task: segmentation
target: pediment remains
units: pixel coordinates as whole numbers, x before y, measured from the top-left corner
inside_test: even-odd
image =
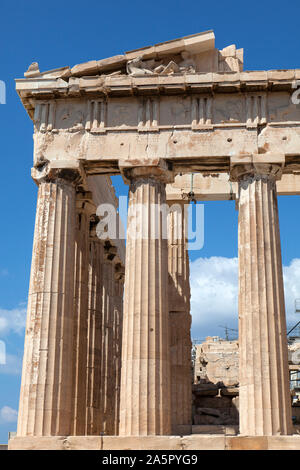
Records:
[[[205,32],[127,52],[125,54],[99,60],[94,60],[70,67],[65,67],[41,73],[36,62],[31,65],[25,74],[26,78],[32,77],[55,78],[53,77],[67,79],[72,76],[76,77],[110,75],[129,75],[133,76],[148,75],[161,75],[184,74],[215,72],[239,72],[243,70],[243,49],[236,49],[236,45],[231,45],[221,50],[215,49],[215,37],[213,31]]]

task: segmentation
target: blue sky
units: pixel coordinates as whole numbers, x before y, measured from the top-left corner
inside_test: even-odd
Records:
[[[136,1],[83,1],[44,2],[33,0],[1,1],[0,7],[1,26],[0,31],[0,80],[5,81],[7,89],[7,105],[0,105],[1,209],[0,252],[0,340],[5,341],[9,361],[7,366],[0,366],[0,443],[7,441],[7,430],[15,430],[20,380],[20,366],[23,346],[24,322],[29,277],[36,198],[36,188],[30,177],[32,162],[32,124],[23,108],[15,91],[14,78],[21,78],[32,61],[38,61],[42,70],[108,57],[128,50],[211,29],[216,33],[216,47],[222,48],[233,43],[244,48],[245,70],[299,68],[299,55],[300,47],[299,26],[300,4],[298,0],[282,2],[254,0],[250,3],[238,1],[216,2],[153,0],[148,2]],[[213,281],[218,287],[214,292],[206,291],[207,296],[215,297],[219,303],[214,306],[219,312],[213,323],[205,323],[205,314],[193,320],[195,336],[201,338],[209,334],[222,334],[219,324],[237,325],[234,304],[236,298],[237,214],[233,202],[205,203],[205,243],[201,251],[191,253],[194,297],[193,312],[196,316],[198,308],[204,312],[211,307],[212,303],[201,303],[196,294],[207,288],[204,277]],[[298,294],[297,277],[300,273],[299,258],[300,225],[299,221],[300,201],[297,196],[279,198],[283,261],[285,268],[288,302],[292,305],[292,298]],[[118,194],[124,194],[127,188],[116,178]]]

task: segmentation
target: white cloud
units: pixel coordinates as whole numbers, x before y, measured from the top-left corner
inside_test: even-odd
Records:
[[[0,338],[12,332],[19,334],[23,334],[26,322],[26,307],[22,304],[20,304],[19,307],[10,310],[6,309],[0,309]]]
[[[237,309],[238,287],[238,258],[212,257],[210,258],[199,258],[192,262],[190,267],[191,295],[192,331],[192,337],[196,339],[203,339],[209,335],[214,335],[223,336],[224,330],[218,325],[226,325],[229,327],[237,327]]]
[[[192,323],[192,337],[196,339],[203,339],[209,335],[215,335],[224,337],[225,331],[218,325],[225,325],[231,328],[237,328],[238,322],[238,258],[212,257],[210,258],[199,258],[191,263],[191,309],[193,322]],[[289,266],[283,266],[287,324],[292,325],[300,320],[300,314],[294,314],[295,299],[300,297],[300,259],[293,259]],[[235,336],[234,332],[228,331]]]
[[[283,269],[284,282],[285,292],[285,301],[287,317],[287,325],[292,326],[300,320],[300,314],[295,312],[295,299],[300,299],[300,259],[296,258],[291,261],[290,266],[284,266]]]
[[[8,406],[5,406],[1,408],[0,413],[0,424],[9,423],[15,423],[17,420],[17,415],[18,415],[17,411]]]
[[[5,364],[0,364],[0,374],[15,375],[20,375],[22,370],[22,354],[18,355],[8,354],[6,352],[5,359]]]

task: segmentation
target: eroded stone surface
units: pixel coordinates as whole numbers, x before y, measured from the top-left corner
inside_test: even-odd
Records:
[[[120,421],[120,436],[167,435],[171,433],[171,397],[168,301],[168,247],[159,210],[166,203],[165,184],[167,169],[163,170],[158,161],[157,165],[137,168],[126,166],[126,180],[130,179],[126,256],[126,264],[124,294],[123,342],[122,355]],[[153,207],[157,209],[153,215]]]
[[[240,349],[239,368],[240,433],[246,435],[263,435],[292,434],[292,427],[286,331],[286,325],[279,227],[275,180],[281,177],[281,164],[255,163],[233,166],[232,178],[239,180],[239,345]]]
[[[59,450],[136,450],[300,450],[300,435],[286,436],[259,436],[255,437],[235,436],[205,435],[194,435],[185,437],[173,436],[160,436],[128,437],[112,436],[96,437],[92,436],[68,437],[32,438],[14,438],[9,441],[9,450],[15,450],[19,449],[28,450],[50,450],[54,449]]]
[[[51,440],[48,436],[103,432],[123,435],[120,442],[117,437],[88,436],[86,446],[167,447],[224,448],[250,446],[267,447],[271,442],[264,435],[291,433],[288,401],[287,350],[284,340],[284,307],[275,180],[280,180],[282,173],[291,174],[300,170],[300,110],[292,98],[300,70],[242,72],[242,50],[230,46],[219,51],[214,48],[214,34],[210,31],[129,52],[123,55],[40,73],[37,63],[29,67],[25,78],[17,81],[17,91],[34,124],[34,167],[31,174],[39,187],[39,192],[20,405],[18,436],[10,445],[38,446],[42,445],[63,448],[82,447],[81,435]],[[153,227],[150,216],[151,204],[157,203],[160,208],[166,201],[166,184],[172,183],[175,174],[200,172],[204,175],[229,174],[239,194],[240,318],[240,370],[244,371],[240,379],[241,433],[256,436],[254,440],[231,440],[224,436],[201,438],[193,436],[187,438],[157,437],[171,434],[171,417],[180,426],[188,426],[189,402],[183,403],[184,418],[171,410],[170,345],[174,354],[176,397],[188,397],[188,386],[180,391],[179,377],[186,381],[189,337],[188,263],[184,246],[169,238],[169,265],[167,237],[163,237],[163,217],[155,225],[159,236],[139,240],[130,235],[127,241],[123,342],[120,333],[122,326],[122,283],[124,243],[108,240],[101,249],[104,273],[102,282],[94,283],[93,276],[101,276],[92,256],[100,251],[91,235],[98,216],[89,212],[89,199],[93,208],[101,198],[100,175],[121,173],[130,185],[130,203],[129,226]],[[180,309],[168,308],[168,270],[173,281]],[[105,176],[108,194],[104,199],[115,200]],[[137,210],[139,201],[143,203],[142,223]],[[102,330],[101,345],[96,340],[96,330]],[[120,385],[120,351],[122,343],[122,379]],[[101,306],[93,301],[101,289]],[[95,383],[100,386],[101,399],[93,388]],[[184,352],[178,354],[178,344],[184,345]],[[184,325],[179,336],[179,316]],[[208,417],[212,406],[203,406]],[[173,337],[170,343],[170,323],[173,327]],[[261,364],[257,373],[253,363]],[[264,319],[266,328],[262,328],[260,319]]]
[[[238,341],[229,341],[208,337],[206,341],[196,347],[196,353],[194,375],[194,379],[195,383],[211,383],[219,386],[220,387],[236,386],[239,382],[239,364]]]
[[[120,250],[107,241],[102,242],[97,238],[97,245],[108,243],[113,251],[113,256],[107,259],[107,285],[100,279],[94,284],[95,272],[90,274],[88,269],[93,243],[90,231],[90,221],[96,210],[95,203],[101,202],[101,191],[94,190],[95,181],[106,187],[106,197],[115,207],[116,203],[106,177],[96,177],[90,181],[94,192],[87,191],[85,176],[80,165],[62,161],[46,163],[41,168],[34,168],[32,174],[39,187],[28,309],[17,436],[47,436],[65,433],[77,435],[106,433],[115,435],[118,431],[118,408],[120,389],[120,368],[122,313],[122,261],[124,249],[119,239]],[[110,331],[104,342],[100,333],[99,343],[95,333],[100,332]],[[96,250],[97,259],[93,259],[94,266],[102,262],[100,252]],[[103,367],[99,368],[99,353],[107,371],[102,374]],[[102,295],[104,303],[97,302]],[[104,401],[107,395],[110,401]]]
[[[192,423],[192,399],[191,360],[191,333],[190,296],[189,273],[189,260],[187,246],[188,223],[187,212],[187,207],[183,201],[179,202],[168,199],[169,208],[168,215],[168,288],[170,341],[171,385],[172,432],[177,434],[179,428],[189,427]]]

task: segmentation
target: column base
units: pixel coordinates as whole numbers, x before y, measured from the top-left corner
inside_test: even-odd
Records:
[[[193,450],[300,450],[300,435],[282,436],[261,436],[257,437],[195,434],[188,436],[132,436],[128,437],[112,436],[72,436],[26,437],[15,437],[11,439],[8,444],[8,450],[177,450],[184,450],[188,451]]]

